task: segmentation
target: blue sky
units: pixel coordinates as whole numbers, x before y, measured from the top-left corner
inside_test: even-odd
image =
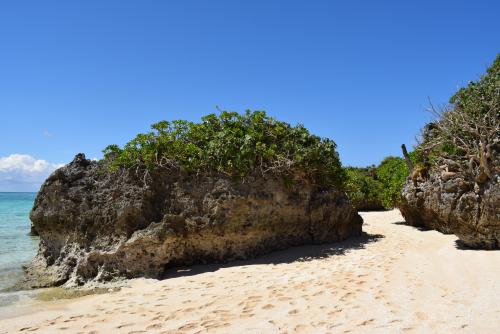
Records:
[[[499,1],[135,1],[103,1],[4,1],[0,3],[0,190],[37,190],[42,178],[60,163],[69,162],[78,151],[99,158],[104,147],[111,143],[123,144],[137,133],[147,131],[151,123],[164,119],[198,120],[201,116],[216,111],[215,107],[236,111],[259,109],[293,124],[302,123],[314,133],[336,140],[343,164],[360,166],[378,163],[386,155],[400,155],[400,143],[412,144],[420,129],[431,116],[425,112],[430,97],[435,104],[446,103],[450,95],[469,80],[477,78],[500,51]]]

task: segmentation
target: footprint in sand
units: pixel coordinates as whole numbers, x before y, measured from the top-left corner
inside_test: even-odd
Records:
[[[156,316],[150,319],[150,321],[162,321],[162,318],[164,318],[163,316],[159,315]]]
[[[307,330],[308,326],[300,324],[296,326],[295,326],[293,330],[298,333],[303,332],[306,330]]]
[[[189,308],[187,308],[180,311],[184,312],[188,313],[186,312],[191,312],[195,310],[197,308],[191,307]]]
[[[344,310],[341,308],[337,308],[339,309],[336,309],[327,313],[327,315],[331,316],[341,312]]]
[[[262,296],[258,295],[254,295],[256,296],[250,296],[246,299],[253,300],[257,300],[262,299]]]
[[[372,318],[367,320],[366,320],[360,323],[358,326],[365,326],[373,322],[374,321],[376,320]]]
[[[184,325],[179,327],[178,329],[183,331],[186,330],[190,330],[194,329],[198,327],[198,324],[196,323],[188,323]]]
[[[133,323],[123,323],[119,325],[114,328],[120,329],[126,327],[132,326],[135,324]]]
[[[288,301],[292,299],[293,298],[287,297],[281,297],[277,299],[280,301]]]
[[[314,322],[310,324],[315,327],[319,327],[326,326],[327,324],[326,322],[322,321],[318,322]]]
[[[24,332],[22,331],[30,332],[35,331],[39,329],[38,327],[24,327],[26,328],[22,328],[18,331]]]
[[[145,328],[147,331],[152,330],[159,329],[163,327],[163,324],[159,323],[155,323],[150,325]]]
[[[197,308],[200,309],[200,310],[208,307],[214,304],[216,302],[214,301],[207,303],[202,305]]]

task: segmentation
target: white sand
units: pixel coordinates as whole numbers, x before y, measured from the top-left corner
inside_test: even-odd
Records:
[[[457,250],[454,235],[444,235],[434,231],[421,231],[411,227],[395,223],[403,220],[398,211],[364,213],[364,231],[371,235],[334,245],[300,247],[268,255],[253,261],[240,262],[224,266],[198,266],[162,281],[139,279],[131,281],[131,287],[114,293],[84,297],[70,301],[48,302],[18,309],[13,314],[0,316],[0,333],[34,332],[39,333],[273,333],[500,333],[500,251]]]

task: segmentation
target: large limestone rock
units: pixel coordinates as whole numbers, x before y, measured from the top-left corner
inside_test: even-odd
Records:
[[[437,230],[444,233],[454,234],[466,245],[473,248],[494,249],[500,248],[500,175],[497,171],[491,179],[480,185],[472,181],[465,180],[456,173],[448,172],[432,172],[428,178],[415,181],[408,179],[403,190],[403,200],[400,205],[400,209],[407,222],[412,225],[425,227]]]
[[[167,268],[174,266],[224,261],[253,257],[270,251],[303,244],[333,242],[361,234],[362,219],[350,204],[343,192],[321,189],[303,181],[286,184],[280,180],[251,176],[244,182],[220,175],[190,175],[177,171],[158,171],[147,177],[133,170],[110,173],[99,162],[89,161],[81,153],[69,164],[53,173],[42,186],[30,216],[34,232],[40,236],[39,252],[27,269],[26,286],[34,287],[60,285],[72,286],[118,278],[148,277],[161,278]]]

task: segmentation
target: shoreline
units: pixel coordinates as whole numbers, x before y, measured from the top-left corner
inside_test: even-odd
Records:
[[[433,231],[422,231],[406,225],[398,210],[383,212],[369,212],[361,213],[365,221],[364,236],[333,244],[297,247],[272,253],[256,259],[216,265],[195,266],[176,270],[166,280],[136,279],[128,281],[129,285],[116,292],[87,296],[69,300],[45,302],[16,309],[18,313],[0,321],[0,334],[33,331],[39,333],[141,333],[227,333],[231,332],[270,333],[385,333],[389,332],[410,333],[494,333],[500,318],[500,303],[496,296],[500,295],[500,251],[462,250],[456,244],[457,237]]]
[[[125,287],[130,285],[133,280],[121,279],[113,282],[103,283],[98,286],[71,288],[66,288],[62,286],[30,289],[17,289],[14,287],[0,291],[0,320],[6,319],[17,314],[8,308],[16,308],[20,309],[27,308],[31,309],[39,305],[43,306],[47,303],[69,301],[83,297],[116,292]],[[10,313],[10,317],[5,315]]]

